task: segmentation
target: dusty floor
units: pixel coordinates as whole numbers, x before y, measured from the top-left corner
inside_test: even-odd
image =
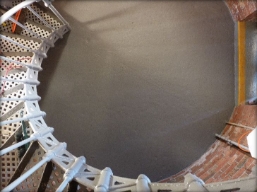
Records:
[[[107,166],[112,168],[114,175],[136,178],[140,173],[146,174],[153,182],[176,173],[198,159],[215,140],[214,134],[222,130],[232,111],[234,104],[234,25],[228,10],[223,1],[94,1],[57,1],[53,3],[71,25],[72,31],[56,44],[55,50],[50,50],[48,57],[43,64],[44,69],[39,76],[41,84],[38,88],[39,94],[42,98],[41,109],[47,112],[46,121],[48,125],[55,128],[55,136],[61,141],[68,142],[68,148],[75,156],[85,155],[88,164],[101,169]]]

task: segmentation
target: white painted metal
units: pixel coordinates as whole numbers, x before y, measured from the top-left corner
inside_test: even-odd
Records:
[[[18,122],[23,121],[28,121],[32,118],[41,117],[41,116],[45,116],[47,114],[44,112],[36,112],[38,111],[35,112],[31,115],[25,115],[24,117],[20,118],[18,118],[10,120],[2,121],[0,122],[0,126],[6,125],[9,124]]]
[[[225,190],[229,191],[229,189],[231,189],[230,191],[236,191],[249,192],[253,192],[257,191],[257,178],[256,176],[254,177],[249,177],[238,179],[228,181],[220,182],[213,183],[207,184],[205,186],[208,191],[213,191],[213,192]],[[236,188],[238,190],[235,190]],[[232,190],[233,188],[234,190]]]
[[[43,41],[45,40],[42,38],[36,33],[26,27],[19,22],[14,19],[11,17],[10,16],[9,20],[14,23],[21,27],[22,28],[30,33],[36,38],[41,39]]]
[[[21,9],[26,7],[35,2],[37,1],[35,0],[28,0],[24,1],[19,4],[8,11],[3,15],[1,16],[0,20],[0,24],[2,24],[9,19],[13,15]]]
[[[106,167],[108,168],[105,168],[105,169],[101,171],[100,177],[99,177],[97,185],[95,187],[94,191],[99,192],[107,192],[109,189],[110,181],[113,174],[110,168]]]
[[[19,65],[33,69],[37,71],[41,71],[43,69],[41,67],[36,65],[32,63],[33,64],[29,64],[25,63],[10,59],[8,57],[0,56],[0,59],[6,61],[7,61],[11,63],[19,64]]]
[[[151,192],[150,183],[151,183],[148,177],[142,174],[140,175],[139,176],[136,182],[136,187],[137,191]]]
[[[22,44],[16,41],[9,37],[7,37],[4,35],[0,34],[0,38],[9,42],[22,48],[27,50],[31,52],[33,52],[42,56],[45,58],[46,58],[46,54],[44,53],[42,53],[37,50],[32,49],[27,46],[25,46]]]
[[[257,158],[257,154],[256,150],[257,152],[257,146],[256,148],[257,142],[256,143],[257,137],[256,139],[257,135],[257,129],[255,128],[247,137],[247,141],[252,158],[253,156],[256,160]]]
[[[49,133],[51,133],[55,130],[53,128],[49,128],[42,131],[38,132],[36,132],[29,137],[29,138],[15,144],[11,145],[11,146],[4,149],[0,151],[0,156],[1,156],[13,150],[18,148],[19,147],[32,141],[34,141],[38,139],[39,137],[43,137],[45,135]]]
[[[61,150],[67,147],[65,143],[60,143],[59,145],[54,148],[54,149],[47,152],[42,160],[39,162],[25,173],[18,178],[5,188],[1,191],[7,192],[11,191],[23,181],[27,178],[33,173],[36,171],[43,165],[47,162],[51,160],[56,154],[57,153]]]
[[[36,81],[30,80],[19,80],[7,78],[1,77],[0,80],[1,82],[6,81],[15,82],[19,82],[25,84],[35,85],[39,85],[41,83],[39,81],[35,80]]]
[[[83,165],[84,163],[85,165],[86,161],[85,157],[81,156],[83,157],[80,157],[76,158],[75,162],[71,165],[71,167],[66,170],[64,176],[64,180],[61,184],[57,189],[56,191],[59,192],[59,191],[63,191],[64,189],[67,185],[75,176]]]
[[[205,192],[209,191],[203,186],[205,185],[203,181],[194,175],[193,175],[189,173],[189,174],[186,175],[185,178],[184,182],[186,186],[187,191],[192,191]]]
[[[218,134],[215,134],[215,136],[223,140],[228,142],[229,143],[234,145],[238,147],[240,147],[248,151],[249,151],[248,147],[245,146],[237,143],[237,142],[231,140],[225,137]]]

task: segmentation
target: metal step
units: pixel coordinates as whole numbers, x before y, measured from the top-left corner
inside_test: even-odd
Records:
[[[3,32],[1,32],[0,47],[1,51],[4,52],[31,52],[31,50],[37,51],[39,49],[40,45],[42,42],[39,40],[35,38],[27,37],[15,34]]]
[[[25,173],[42,159],[45,153],[43,149],[36,143],[38,142],[34,142],[34,145],[35,143],[37,147],[33,152],[33,153],[28,150],[26,154],[24,156],[19,165],[22,166],[23,170],[21,172],[18,168],[20,174],[14,175],[17,177],[12,177],[12,179],[8,182],[11,183],[20,177],[20,175],[22,175]],[[40,180],[39,180],[46,166],[46,164],[45,164],[42,166],[35,172],[25,180],[18,185],[14,190],[17,191],[32,191],[36,190],[40,183]],[[29,156],[31,157],[26,157]]]
[[[26,13],[26,18],[37,23],[47,26],[51,26],[50,28],[58,29],[62,24],[62,22],[57,16],[44,6],[44,5],[41,1],[39,2],[35,2],[26,8],[28,10]],[[15,1],[13,2],[13,6],[14,6],[22,2],[22,0],[18,0],[20,1]],[[45,20],[46,22],[46,23],[44,22]],[[41,18],[43,19],[40,19]]]
[[[62,23],[52,12],[42,5],[42,3],[34,3],[29,7],[26,8],[29,10],[26,15],[26,18],[45,26],[48,27],[50,26],[53,29],[59,29],[62,25]],[[41,17],[36,17],[38,16],[36,15],[37,14]],[[35,15],[34,12],[36,12],[36,13]],[[44,22],[45,20],[46,22],[46,23]],[[42,18],[44,19],[39,19]]]
[[[34,59],[35,56],[34,53],[30,52],[4,52],[0,54],[1,60],[1,70],[4,70],[11,67],[16,68],[22,67],[25,68],[29,68],[34,69],[38,71],[42,70],[39,64],[36,64],[33,59]]]
[[[48,38],[52,32],[53,31],[49,28],[45,26],[38,23],[32,21],[26,18],[24,18],[26,19],[22,22],[18,20],[15,22],[19,22],[20,26],[16,25],[15,24],[15,23],[10,20],[6,21],[5,23],[0,26],[0,31],[1,31],[9,33],[13,33],[26,36],[29,37],[38,37],[44,39]],[[0,9],[3,15],[6,11],[4,11]],[[15,29],[19,28],[17,27],[21,28],[18,30],[13,30]],[[13,17],[12,20],[15,20]],[[13,27],[16,26],[15,28]]]

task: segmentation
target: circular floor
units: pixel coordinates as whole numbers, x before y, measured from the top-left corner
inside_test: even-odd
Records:
[[[153,181],[157,181],[178,172],[199,158],[215,140],[214,134],[222,130],[232,111],[234,103],[234,24],[227,8],[223,1],[67,1],[57,1],[53,3],[71,25],[72,31],[49,52],[48,57],[43,63],[44,70],[38,75],[41,84],[38,88],[39,95],[43,98],[40,102],[42,110],[47,111],[46,121],[48,125],[55,128],[55,135],[59,141],[64,141],[68,143],[68,150],[77,156],[85,155],[88,164],[98,168],[111,167],[115,175],[136,178],[140,173],[144,173]]]

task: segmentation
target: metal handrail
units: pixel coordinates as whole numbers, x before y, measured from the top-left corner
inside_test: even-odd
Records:
[[[15,6],[9,10],[0,17],[0,24],[2,24],[9,19],[13,15],[21,9],[30,5],[37,1],[38,0],[26,0],[22,2],[16,6]]]

